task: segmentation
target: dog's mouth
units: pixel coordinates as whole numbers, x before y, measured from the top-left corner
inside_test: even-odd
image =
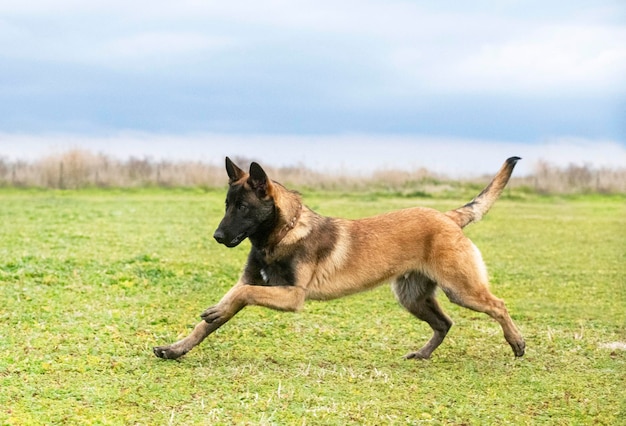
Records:
[[[241,243],[246,237],[247,239],[247,233],[243,232],[239,234],[229,242],[222,242],[223,244],[229,248],[231,248],[235,247]]]

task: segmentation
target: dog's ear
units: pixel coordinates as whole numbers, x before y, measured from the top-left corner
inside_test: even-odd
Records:
[[[252,162],[250,166],[249,177],[247,182],[254,191],[259,198],[264,198],[271,194],[272,184],[265,171],[261,167],[258,163]]]
[[[239,180],[240,179],[245,175],[245,172],[232,162],[229,157],[226,157],[226,170],[229,177],[229,183],[232,183]]]

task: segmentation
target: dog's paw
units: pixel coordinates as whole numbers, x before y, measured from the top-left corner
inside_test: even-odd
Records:
[[[404,359],[416,359],[425,360],[430,358],[430,354],[426,354],[419,350],[420,351],[413,352],[408,354],[404,356]]]
[[[525,353],[525,344],[524,340],[520,340],[519,342],[510,343],[510,345],[516,357],[522,357]]]
[[[169,346],[163,346],[153,347],[153,353],[158,357],[164,359],[176,359],[185,354],[185,352],[175,348],[171,345]]]

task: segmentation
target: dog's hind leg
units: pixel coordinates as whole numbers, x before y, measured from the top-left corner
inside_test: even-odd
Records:
[[[500,325],[503,331],[504,337],[511,347],[516,357],[520,357],[524,355],[525,351],[525,342],[520,332],[511,318],[503,301],[492,294],[485,286],[476,291],[469,291],[465,290],[462,297],[458,297],[454,292],[444,288],[444,291],[452,302],[459,305],[475,311],[485,313],[497,321]]]
[[[504,336],[517,357],[523,356],[525,351],[525,343],[523,337],[511,318],[503,301],[492,294],[489,289],[486,270],[478,249],[474,245],[472,257],[455,262],[452,267],[441,270],[439,284],[451,302],[475,311],[485,313],[497,321],[502,328]]]
[[[413,272],[403,276],[399,277],[393,282],[392,287],[395,294],[399,302],[413,315],[429,324],[434,333],[430,340],[418,351],[410,353],[405,356],[406,359],[428,359],[436,348],[441,344],[452,325],[452,321],[442,310],[435,298],[436,283],[421,273]]]

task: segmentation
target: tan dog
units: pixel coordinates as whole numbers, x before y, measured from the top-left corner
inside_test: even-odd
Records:
[[[232,248],[248,237],[252,245],[244,272],[239,280],[215,306],[209,308],[201,315],[202,319],[189,336],[171,345],[153,348],[159,358],[175,359],[185,354],[247,305],[257,305],[283,311],[300,311],[306,299],[329,300],[367,290],[389,280],[400,303],[416,317],[427,322],[435,333],[420,350],[407,354],[406,358],[427,359],[441,343],[453,323],[441,309],[433,294],[438,285],[453,303],[485,313],[499,322],[515,356],[523,356],[525,348],[524,340],[509,315],[503,302],[489,292],[487,273],[479,249],[462,233],[462,228],[481,219],[502,192],[519,158],[511,156],[504,164],[493,180],[474,200],[460,208],[444,213],[432,209],[415,207],[357,220],[323,217],[303,205],[300,195],[271,180],[257,163],[252,163],[247,174],[226,157],[226,167],[229,178],[225,215],[214,236],[218,242]]]

